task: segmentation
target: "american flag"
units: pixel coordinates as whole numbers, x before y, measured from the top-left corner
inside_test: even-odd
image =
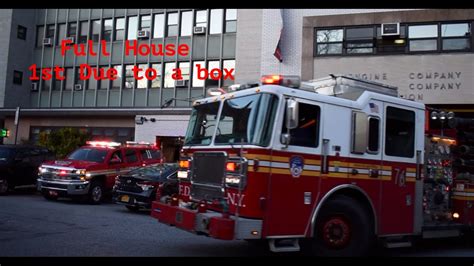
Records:
[[[281,63],[283,60],[281,49],[281,41],[283,29],[283,9],[279,9],[280,13],[278,17],[277,15],[277,22],[280,30],[279,35],[278,41],[275,50],[274,55]]]
[[[375,113],[379,113],[379,110],[378,105],[377,105],[374,103],[369,103],[369,105],[371,112]]]

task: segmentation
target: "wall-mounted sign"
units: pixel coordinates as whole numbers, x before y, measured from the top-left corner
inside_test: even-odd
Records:
[[[359,57],[335,58],[314,58],[314,71],[313,78],[319,78],[327,76],[327,73],[341,73],[355,78],[369,80],[398,87],[399,97],[429,104],[474,104],[474,92],[473,88],[474,80],[474,55],[470,54],[442,54],[444,55],[396,56],[381,56]]]

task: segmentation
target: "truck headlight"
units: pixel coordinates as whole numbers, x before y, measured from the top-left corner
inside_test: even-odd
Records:
[[[178,171],[177,173],[177,177],[180,178],[184,178],[184,179],[188,178],[188,171]]]
[[[79,169],[75,171],[76,174],[81,175],[85,175],[86,173],[86,169]]]
[[[47,172],[47,169],[43,167],[39,167],[38,170],[39,173],[43,173]]]
[[[234,185],[238,185],[240,182],[240,177],[238,176],[233,176],[229,175],[225,177],[227,178],[225,179],[227,184]]]

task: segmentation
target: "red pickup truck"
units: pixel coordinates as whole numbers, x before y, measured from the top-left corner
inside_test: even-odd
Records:
[[[93,141],[89,141],[86,146],[81,147],[74,151],[65,159],[45,162],[39,168],[37,183],[37,188],[43,195],[47,199],[52,200],[61,197],[79,198],[86,199],[93,204],[97,204],[101,202],[105,193],[112,191],[117,176],[126,173],[131,170],[145,165],[163,162],[163,158],[159,149],[155,146],[146,144],[128,143],[124,145],[115,142]]]

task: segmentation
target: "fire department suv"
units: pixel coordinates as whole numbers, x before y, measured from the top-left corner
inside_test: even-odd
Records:
[[[46,199],[55,199],[59,197],[79,197],[88,199],[90,203],[97,204],[103,199],[104,192],[111,191],[118,175],[126,173],[135,168],[149,164],[158,163],[162,162],[161,152],[154,146],[146,144],[134,143],[128,142],[125,146],[115,142],[97,141],[89,141],[86,146],[80,148],[71,153],[66,159],[47,162],[43,163],[39,168],[37,183],[38,190],[43,194]]]
[[[267,240],[271,251],[300,251],[300,246],[322,255],[357,255],[366,253],[378,237],[389,247],[409,246],[413,237],[431,238],[460,236],[465,228],[473,219],[463,220],[462,213],[453,211],[452,200],[453,183],[443,183],[424,175],[425,138],[425,106],[421,103],[399,98],[397,88],[343,76],[332,76],[327,78],[300,83],[298,77],[271,76],[262,78],[262,84],[246,85],[223,94],[195,101],[179,163],[179,194],[167,200],[163,196],[152,203],[152,216],[161,222],[198,234],[202,234],[219,239]],[[474,199],[470,193],[463,192],[462,203]],[[437,199],[432,205],[431,195]]]

